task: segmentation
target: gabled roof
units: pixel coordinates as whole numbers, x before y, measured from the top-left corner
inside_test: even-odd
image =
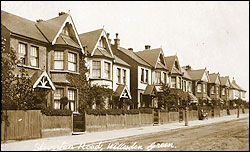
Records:
[[[147,85],[147,86],[143,94],[146,95],[155,95],[157,93],[157,89],[156,89],[155,85]]]
[[[168,56],[164,57],[167,68],[171,73],[182,74],[180,65],[179,64],[178,58],[175,54],[174,56]],[[175,63],[176,60],[178,64],[178,66],[180,69],[179,71],[177,68],[176,69],[174,65]]]
[[[47,71],[42,71],[40,70],[36,72],[32,75],[31,80],[32,84],[33,82],[33,88],[39,87],[42,88],[46,88],[50,89],[55,90],[55,87],[53,83],[50,78],[46,72]]]
[[[83,46],[87,46],[88,53],[90,53],[91,54],[94,50],[96,44],[103,30],[104,29],[100,29],[96,30],[80,34],[79,35],[80,40]]]
[[[114,96],[118,96],[120,98],[127,98],[131,99],[131,96],[129,91],[126,85],[120,85],[122,84],[118,85],[118,86],[115,92],[114,91]]]
[[[153,67],[139,57],[132,51],[124,48],[123,47],[119,47],[118,50],[119,51],[123,52],[125,54],[132,59],[138,63],[138,64],[143,65],[149,67]],[[113,47],[111,48],[116,49],[114,45],[111,46]]]
[[[44,21],[39,21],[36,25],[43,34],[47,39],[51,44],[57,35],[59,31],[62,27],[62,26],[68,17],[70,15],[66,13],[64,14],[63,14],[54,18]]]
[[[185,78],[191,80],[192,80],[192,79],[188,72],[182,67],[181,68],[181,72],[183,72],[184,73],[183,78]]]
[[[1,11],[1,24],[4,26],[13,33],[27,37],[31,38],[44,42],[48,42],[46,39],[39,30],[36,26],[36,22],[31,21],[21,17],[17,16],[13,14],[11,14],[2,10]]]
[[[234,89],[237,89],[241,91],[246,91],[243,89],[238,85],[234,79],[233,79],[231,83],[230,82],[230,87]]]
[[[127,66],[131,66],[130,65],[115,55],[114,54],[115,61],[115,65],[116,63],[119,64]]]
[[[137,52],[134,53],[141,58],[146,62],[150,64],[152,67],[157,68],[162,68],[167,69],[163,64],[158,62],[158,57],[159,59],[161,52],[163,57],[164,56],[163,53],[162,49],[161,48],[157,48],[155,49],[145,50]],[[165,64],[164,58],[163,60],[164,64]]]
[[[100,48],[96,48],[94,51],[94,55],[98,56],[98,55],[107,57],[112,58],[113,58],[110,53],[105,50],[106,49]]]
[[[226,77],[219,77],[220,79],[221,85],[226,85],[224,86],[230,87],[230,83],[229,76],[224,76]],[[227,84],[228,81],[228,86]]]
[[[206,70],[207,69],[200,69],[198,70],[189,70],[188,73],[191,77],[193,81],[194,80],[201,80]]]
[[[212,83],[220,84],[220,81],[219,83],[217,82],[221,80],[219,80],[219,74],[217,73],[210,73],[212,74],[208,74],[210,82],[209,80],[209,83]]]

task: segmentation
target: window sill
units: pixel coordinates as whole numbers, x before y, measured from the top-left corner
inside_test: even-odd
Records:
[[[112,80],[103,78],[90,78],[90,80],[100,80],[111,81],[112,83]]]
[[[149,83],[140,81],[140,83],[144,84],[148,84]]]
[[[80,73],[66,70],[50,70],[50,72],[55,73],[69,73],[76,74],[80,75]]]
[[[38,70],[42,70],[40,68],[26,65],[21,64],[17,64],[17,66],[31,69]]]

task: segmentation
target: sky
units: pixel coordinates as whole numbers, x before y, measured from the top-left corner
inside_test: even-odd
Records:
[[[209,73],[220,73],[220,76],[229,76],[231,81],[234,78],[239,85],[248,92],[246,97],[249,102],[249,1],[243,1],[239,2],[233,1],[198,1],[200,2],[190,1],[186,2],[168,1],[138,1],[136,2],[130,1],[54,1],[1,1],[1,9],[6,11],[33,21],[40,19],[46,20],[56,17],[62,11],[69,13],[72,17],[75,25],[79,34],[102,28],[104,28],[110,34],[110,38],[114,39],[117,32],[119,35],[121,46],[125,48],[133,48],[135,52],[144,50],[145,45],[151,45],[151,48],[162,48],[164,52],[165,56],[177,55],[181,66],[189,65],[194,69],[200,69],[206,67]]]

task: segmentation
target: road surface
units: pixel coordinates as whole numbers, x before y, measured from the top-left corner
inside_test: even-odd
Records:
[[[206,125],[174,130],[170,131],[164,131],[156,133],[124,138],[112,140],[113,141],[100,142],[83,145],[79,145],[79,147],[73,150],[80,151],[102,150],[109,151],[126,150],[135,151],[139,150],[147,151],[145,150],[156,151],[207,151],[211,150],[216,151],[218,150],[233,151],[235,150],[242,151],[240,150],[249,151],[249,118],[244,118],[226,122],[221,122],[219,123]]]

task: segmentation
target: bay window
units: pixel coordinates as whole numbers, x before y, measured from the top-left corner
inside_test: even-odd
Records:
[[[171,77],[171,86],[172,88],[176,88],[176,78],[175,77]]]
[[[201,84],[198,84],[197,87],[197,92],[201,92],[202,88],[201,89]]]
[[[38,67],[38,48],[33,46],[31,46],[30,53],[31,66]]]
[[[163,76],[163,83],[166,84],[167,82],[167,75],[164,71]]]
[[[225,88],[222,88],[222,92],[221,90],[222,95],[225,95]]]
[[[104,78],[109,79],[110,79],[110,63],[106,62],[104,62]]]
[[[161,73],[159,72],[155,72],[155,82],[156,84],[160,84],[161,82]]]
[[[145,82],[148,83],[148,70],[145,70],[146,74]]]
[[[215,86],[212,86],[211,89],[211,94],[214,94],[215,92]]]
[[[101,62],[99,61],[93,61],[92,64],[92,76],[95,78],[101,78]]]
[[[217,85],[216,89],[216,93],[218,96],[219,92],[219,87]]]
[[[203,84],[203,93],[207,92],[206,91],[206,86],[207,85]]]
[[[68,55],[68,70],[73,71],[77,72],[76,71],[76,63],[77,65],[76,60],[77,55],[73,53],[69,52]]]
[[[62,51],[54,51],[54,69],[58,69],[63,70],[64,68],[64,52]]]
[[[144,69],[141,69],[141,82],[144,82]]]

